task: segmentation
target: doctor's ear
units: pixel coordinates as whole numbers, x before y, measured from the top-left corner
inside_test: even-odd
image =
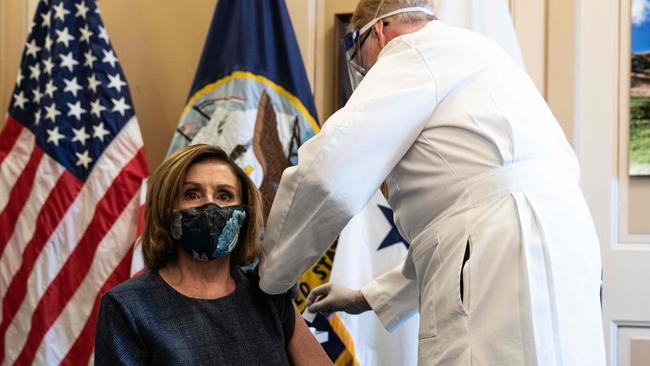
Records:
[[[372,32],[374,37],[376,37],[379,42],[380,47],[383,48],[387,44],[389,40],[386,35],[384,27],[388,26],[389,22],[385,21],[378,21],[373,27],[373,28]]]

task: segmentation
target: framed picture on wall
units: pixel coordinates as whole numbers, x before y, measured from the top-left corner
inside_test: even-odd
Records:
[[[630,91],[630,115],[629,169],[629,175],[634,176],[650,176],[650,2],[646,0],[632,0],[631,23],[631,58]]]

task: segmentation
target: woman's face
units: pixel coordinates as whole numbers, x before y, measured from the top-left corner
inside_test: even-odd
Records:
[[[188,171],[180,192],[176,200],[175,205],[175,209],[185,209],[200,206],[209,203],[215,203],[222,207],[241,204],[241,194],[238,180],[227,163],[216,159],[209,159],[191,165]]]

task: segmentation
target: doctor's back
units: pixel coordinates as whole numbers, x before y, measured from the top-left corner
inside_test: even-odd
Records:
[[[433,21],[419,31],[401,36],[389,43],[350,100],[351,111],[385,94],[395,103],[377,112],[377,117],[401,110],[393,128],[399,129],[401,123],[413,129],[412,120],[424,120],[403,143],[404,154],[396,162],[387,178],[388,200],[395,212],[395,221],[401,234],[412,244],[402,274],[418,281],[420,319],[419,364],[441,364],[584,365],[599,365],[605,362],[599,299],[601,267],[598,241],[590,214],[579,186],[579,168],[577,160],[558,123],[530,78],[497,44],[478,34]],[[432,79],[430,88],[400,87],[411,78],[394,77],[401,72],[417,75],[419,68]],[[427,91],[431,100],[430,112],[424,112]],[[405,107],[409,100],[422,100],[410,109]]]
[[[398,214],[398,221],[409,222],[401,227],[401,233],[410,239],[455,202],[455,196],[417,183],[413,177],[425,177],[434,181],[437,187],[448,187],[493,169],[522,161],[545,161],[566,173],[573,179],[562,184],[577,185],[579,177],[579,168],[576,157],[561,128],[531,79],[495,42],[474,32],[448,26],[440,21],[432,21],[420,31],[399,37],[394,44],[388,44],[377,62],[382,63],[383,53],[401,53],[390,48],[414,48],[422,57],[424,62],[403,64],[403,58],[396,59],[394,65],[388,66],[396,69],[427,68],[434,80],[430,114],[418,136],[405,155],[396,166],[389,178],[389,200],[394,210],[401,206],[424,208],[423,212]],[[408,90],[401,96],[399,86],[393,90],[388,79],[385,84],[386,94],[393,94],[395,109],[399,109],[402,99],[409,99]],[[366,92],[370,99],[376,90],[363,90],[363,82],[353,97],[363,99]],[[395,128],[399,128],[400,122],[410,117],[407,109],[401,119],[395,121]]]

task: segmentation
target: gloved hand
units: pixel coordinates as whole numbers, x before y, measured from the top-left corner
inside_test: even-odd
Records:
[[[343,311],[350,314],[359,314],[366,311],[371,310],[371,308],[360,290],[352,290],[343,286],[331,283],[327,283],[318,287],[311,291],[307,298],[306,305],[309,311],[314,313],[319,312],[324,313],[328,313],[336,311]]]

